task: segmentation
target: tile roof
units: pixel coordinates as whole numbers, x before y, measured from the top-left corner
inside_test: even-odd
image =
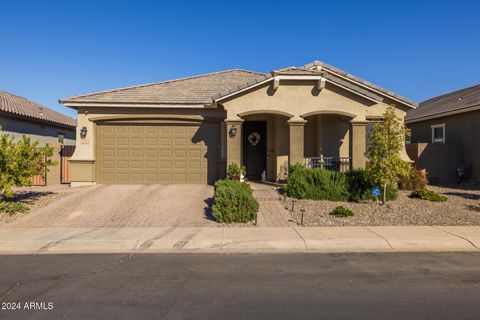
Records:
[[[0,91],[0,111],[14,115],[22,116],[36,120],[44,121],[74,128],[76,127],[76,120],[39,104],[31,101],[27,99],[4,91]]]
[[[76,96],[59,100],[60,102],[73,106],[77,103],[108,103],[155,104],[210,104],[214,101],[248,88],[271,78],[276,75],[320,75],[325,77],[329,80],[377,101],[383,101],[382,95],[393,98],[407,105],[415,107],[416,103],[394,93],[319,61],[316,61],[301,67],[292,67],[275,70],[267,74],[238,69],[229,70],[211,73],[185,78],[129,87]]]
[[[384,94],[395,98],[409,105],[416,107],[417,103],[414,101],[402,96],[395,93],[389,90],[387,90],[379,86],[355,76],[335,67],[325,63],[321,61],[313,61],[313,62],[303,66],[304,68],[309,69],[313,67],[320,67],[328,72],[332,72],[359,83],[367,87],[378,91]]]
[[[472,86],[432,98],[420,103],[418,108],[407,112],[406,121],[411,121],[423,118],[442,114],[447,112],[459,110],[476,105],[480,105],[480,84]]]
[[[109,102],[122,103],[140,103],[179,104],[211,104],[213,96],[221,92],[260,78],[265,78],[265,74],[239,69],[235,69],[206,74],[190,77],[124,88],[105,91],[62,99],[61,103],[82,102],[95,102],[104,103]]]

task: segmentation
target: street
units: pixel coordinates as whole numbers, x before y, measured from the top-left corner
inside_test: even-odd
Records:
[[[310,254],[306,253],[290,254],[133,254],[64,255],[13,255],[0,257],[0,298],[2,305],[0,319],[477,319],[480,312],[480,253],[402,253]]]

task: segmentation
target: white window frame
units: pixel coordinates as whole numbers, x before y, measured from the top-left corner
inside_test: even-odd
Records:
[[[435,144],[442,143],[444,144],[446,140],[446,136],[445,123],[441,124],[439,124],[433,125],[431,127],[431,133],[432,143]],[[442,128],[443,130],[443,138],[440,140],[435,140],[434,131],[438,128]]]

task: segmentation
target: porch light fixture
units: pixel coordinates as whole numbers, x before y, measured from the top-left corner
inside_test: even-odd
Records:
[[[85,127],[82,127],[80,131],[80,135],[81,139],[85,139],[87,135],[88,129],[87,131],[87,127],[83,126]]]
[[[235,125],[232,125],[232,126],[229,131],[229,134],[230,138],[231,138],[235,137],[237,133],[237,129]]]

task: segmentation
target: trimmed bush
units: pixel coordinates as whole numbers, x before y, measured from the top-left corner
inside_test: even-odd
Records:
[[[329,213],[329,214],[334,216],[337,217],[349,217],[354,215],[354,213],[349,209],[342,206],[338,206]]]
[[[337,201],[347,201],[349,197],[346,175],[339,172],[322,169],[308,169],[298,165],[291,167],[289,177],[285,189],[288,196],[300,199],[326,200]]]
[[[215,183],[213,200],[212,213],[217,222],[229,223],[236,222],[247,222],[255,219],[259,206],[258,202],[253,196],[251,187],[246,183],[235,180],[220,180]]]
[[[372,190],[375,186],[375,184],[371,182],[366,171],[362,169],[356,169],[358,170],[353,170],[346,173],[347,183],[348,184],[349,200],[357,202],[367,200],[375,200],[371,193]],[[398,190],[395,186],[387,185],[387,193],[386,197],[388,201],[396,200],[398,196]]]
[[[18,212],[25,212],[29,210],[28,206],[20,202],[8,201],[4,201],[0,202],[0,213],[4,213],[10,216],[11,216]]]
[[[415,198],[436,202],[444,202],[448,200],[448,198],[447,197],[434,192],[434,191],[429,190],[425,187],[414,190],[410,195],[411,198]]]

